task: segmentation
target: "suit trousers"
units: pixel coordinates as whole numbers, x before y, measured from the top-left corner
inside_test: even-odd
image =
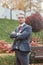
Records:
[[[16,51],[15,53],[16,57],[16,65],[29,65],[29,53],[24,53],[20,51]]]

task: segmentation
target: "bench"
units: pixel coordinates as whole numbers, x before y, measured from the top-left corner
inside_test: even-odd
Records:
[[[33,60],[33,63],[43,63],[43,46],[36,46],[34,47],[35,46],[31,47],[31,60],[32,58],[31,63]]]

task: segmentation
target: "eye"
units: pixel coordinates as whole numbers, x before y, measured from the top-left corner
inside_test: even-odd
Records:
[[[22,19],[21,18],[23,19],[25,17],[18,17],[18,19]]]

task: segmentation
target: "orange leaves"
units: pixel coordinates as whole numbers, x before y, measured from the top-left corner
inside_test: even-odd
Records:
[[[23,10],[23,4],[21,2],[18,4],[18,8],[19,10]]]
[[[9,44],[7,45],[6,42],[4,40],[0,40],[0,53],[4,53],[5,52],[5,53],[11,53],[10,48],[11,48],[11,45]],[[10,52],[9,51],[10,51]]]
[[[38,46],[38,43],[33,41],[29,44],[32,46]]]

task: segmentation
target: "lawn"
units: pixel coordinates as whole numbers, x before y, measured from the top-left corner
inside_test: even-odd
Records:
[[[18,24],[17,21],[13,20],[4,19],[0,19],[0,40],[3,40],[7,42],[11,42],[12,40],[10,38],[10,34],[15,28]]]
[[[4,19],[0,19],[0,40],[4,40],[4,41],[12,43],[10,42],[14,41],[10,39],[10,34],[14,29],[15,31],[16,26],[17,28],[18,22],[16,20],[12,20]],[[32,37],[35,37],[43,39],[43,31],[36,33],[32,33]]]

